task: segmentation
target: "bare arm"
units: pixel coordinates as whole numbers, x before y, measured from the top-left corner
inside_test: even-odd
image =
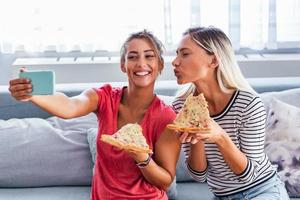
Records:
[[[58,116],[64,118],[70,118],[82,116],[94,111],[97,109],[98,101],[98,96],[94,90],[90,89],[83,92],[80,95],[72,97],[68,97],[62,93],[56,93],[53,95],[41,95],[31,96],[30,94],[32,90],[32,86],[27,79],[20,78],[18,79],[14,79],[9,82],[9,90],[11,94],[16,100],[25,101],[30,101],[53,115]]]
[[[62,118],[72,118],[82,116],[94,111],[97,109],[98,97],[96,93],[93,89],[88,89],[80,94],[80,95],[72,97],[67,97],[65,94],[61,93],[55,93],[54,95],[44,96],[33,96],[31,99],[32,102],[48,112],[56,116],[58,116]]]
[[[141,168],[141,171],[146,180],[152,184],[166,191],[170,185],[175,177],[176,169],[176,164],[179,156],[180,150],[180,143],[175,133],[167,129],[165,129],[155,146],[155,156],[145,168]],[[137,163],[143,161],[147,159],[147,154],[140,154],[134,157]]]
[[[201,172],[205,171],[207,167],[207,163],[205,151],[205,146],[203,141],[195,139],[195,142],[191,141],[193,140],[194,133],[189,134],[188,132],[182,132],[184,133],[179,132],[180,136],[180,141],[183,143],[190,143],[191,148],[190,151],[188,159],[188,163],[191,168],[196,171]]]
[[[199,141],[199,142],[195,144],[191,144],[191,149],[190,154],[188,159],[188,163],[191,168],[196,171],[201,172],[205,171],[207,167],[207,162],[205,152],[205,147],[203,142],[201,141]]]

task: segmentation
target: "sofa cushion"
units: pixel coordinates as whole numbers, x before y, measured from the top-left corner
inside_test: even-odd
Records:
[[[3,200],[90,200],[90,186],[61,186],[57,187],[49,187],[27,188],[0,188],[0,199]]]
[[[48,121],[44,119],[35,118],[0,120],[0,156],[1,160],[0,165],[0,187],[31,187],[48,186],[71,185],[90,185],[92,174],[92,162],[86,137],[86,130],[82,131],[86,126],[85,122],[88,121],[85,117],[69,120],[57,119],[52,118]],[[54,122],[58,124],[68,123],[70,128],[58,128],[53,126]]]
[[[270,103],[270,101],[273,99],[271,98],[275,98],[286,103],[296,106],[296,107],[300,107],[300,100],[299,102],[300,96],[300,88],[296,88],[298,89],[291,89],[278,92],[267,92],[260,94],[260,96],[264,102],[265,106],[268,111]]]
[[[85,116],[69,119],[64,119],[57,117],[51,117],[46,119],[54,128],[59,129],[64,131],[73,130],[80,131],[86,133],[87,130],[91,128],[97,128],[98,126],[98,121],[97,117],[95,113],[91,113]]]
[[[97,150],[96,146],[97,142],[96,141],[98,129],[96,128],[91,128],[87,130],[87,139],[89,146],[90,151],[92,158],[93,164],[95,163]]]
[[[268,116],[266,130],[266,152],[270,159],[273,164],[277,165],[277,169],[279,173],[281,180],[285,182],[286,188],[288,192],[291,197],[300,197],[300,132],[300,108],[293,106],[278,100],[279,99],[272,98],[269,102]]]

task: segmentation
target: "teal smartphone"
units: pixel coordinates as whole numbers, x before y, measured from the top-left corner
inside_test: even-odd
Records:
[[[24,72],[20,72],[19,77],[22,78],[27,78],[31,80],[32,88],[33,86],[31,95],[50,95],[54,94],[55,76],[54,72],[52,71],[28,71]]]

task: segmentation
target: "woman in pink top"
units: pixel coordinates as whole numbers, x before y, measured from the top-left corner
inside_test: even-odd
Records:
[[[152,34],[146,31],[131,34],[125,42],[121,50],[121,68],[122,72],[126,73],[128,78],[128,86],[121,88],[114,88],[107,84],[99,88],[88,89],[77,96],[70,98],[60,92],[49,96],[31,96],[32,86],[29,80],[20,78],[11,80],[9,89],[13,97],[18,100],[25,101],[30,101],[54,115],[64,118],[72,118],[82,116],[94,111],[98,115],[99,123],[97,141],[97,156],[92,186],[91,197],[92,200],[122,199],[147,199],[152,200],[163,199],[167,199],[165,191],[170,185],[175,176],[176,164],[180,149],[180,143],[175,134],[166,129],[166,124],[170,123],[174,120],[175,116],[173,109],[163,103],[154,93],[154,84],[157,77],[163,69],[164,63],[162,56],[162,45]],[[126,124],[138,122],[142,126],[144,135],[150,147],[154,152],[151,156],[146,153],[134,153],[126,150],[122,150],[100,141],[101,133],[112,134]]]

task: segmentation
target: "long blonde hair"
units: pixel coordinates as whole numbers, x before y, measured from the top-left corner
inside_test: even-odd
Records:
[[[210,55],[215,55],[218,62],[218,67],[216,68],[217,80],[219,86],[221,90],[226,93],[233,89],[237,89],[250,92],[251,93],[256,94],[255,90],[249,84],[241,72],[235,57],[233,49],[231,43],[229,39],[223,31],[217,28],[211,26],[207,27],[200,27],[190,28],[182,35],[190,35],[193,41],[202,48]],[[188,88],[181,91],[178,96],[184,98],[195,91],[195,85],[191,83]]]

